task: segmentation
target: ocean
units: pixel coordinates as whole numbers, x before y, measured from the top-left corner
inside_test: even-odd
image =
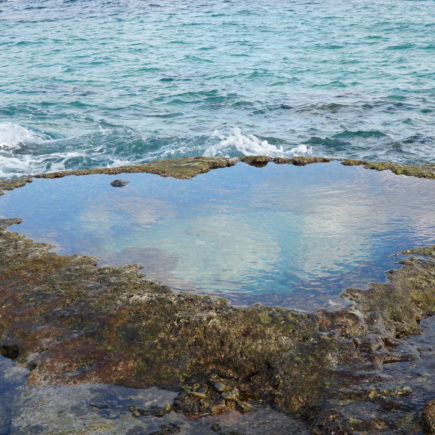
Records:
[[[148,0],[14,0],[0,2],[0,176],[136,163],[186,156],[235,156],[253,154],[276,156],[313,155],[413,163],[435,163],[434,117],[435,103],[435,2],[431,0],[350,0],[345,2],[336,0],[309,1],[303,0]]]

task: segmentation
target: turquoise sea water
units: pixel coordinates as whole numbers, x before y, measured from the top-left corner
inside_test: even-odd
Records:
[[[133,163],[178,156],[259,154],[280,155],[307,154],[422,163],[435,161],[434,120],[435,23],[434,0],[323,1],[209,0],[15,0],[0,2],[0,175]]]

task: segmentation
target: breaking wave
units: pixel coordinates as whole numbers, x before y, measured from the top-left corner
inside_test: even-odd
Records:
[[[375,131],[343,130],[331,135],[305,137],[290,133],[285,139],[277,137],[256,135],[236,127],[227,131],[223,129],[209,134],[147,134],[129,126],[101,123],[95,128],[79,134],[74,130],[68,135],[62,135],[58,132],[33,130],[11,122],[2,122],[0,126],[0,177],[42,173],[65,170],[140,164],[152,161],[183,157],[208,156],[221,156],[229,158],[246,155],[263,155],[271,157],[287,157],[313,155],[372,160],[390,160],[400,162],[414,161],[419,162],[423,153],[428,156],[433,156],[433,136],[422,134],[397,139],[386,134],[381,135]]]
[[[17,124],[8,122],[0,124],[0,177],[96,167],[106,167],[137,164],[149,161],[181,157],[189,157],[199,155],[233,157],[244,155],[264,155],[272,157],[285,157],[312,154],[312,147],[303,144],[296,147],[273,144],[252,134],[243,134],[240,128],[235,128],[226,136],[218,132],[208,135],[179,137],[173,136],[149,136],[143,137],[136,131],[128,127],[106,126],[96,131],[73,137],[66,137],[62,139],[47,139]]]
[[[283,146],[277,146],[270,143],[266,140],[262,140],[252,134],[244,135],[240,128],[236,127],[229,136],[224,136],[217,132],[213,135],[220,139],[218,143],[210,146],[206,149],[203,155],[208,157],[219,156],[231,157],[239,154],[246,155],[263,155],[271,157],[286,157],[290,156],[312,154],[312,148],[305,145],[301,145],[291,148],[286,148]]]
[[[35,142],[39,140],[39,138],[36,134],[25,128],[17,124],[10,122],[4,122],[0,124],[0,152],[7,151],[19,148],[22,143],[29,142]]]

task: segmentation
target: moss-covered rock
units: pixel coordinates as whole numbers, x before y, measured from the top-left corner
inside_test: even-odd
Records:
[[[390,170],[396,174],[412,176],[423,178],[435,178],[435,164],[419,165],[401,165],[389,162],[372,162],[360,160],[340,159],[310,156],[283,157],[255,156],[243,156],[230,159],[222,157],[190,157],[164,160],[141,164],[106,168],[98,168],[75,170],[67,170],[34,175],[35,178],[59,178],[67,176],[78,175],[104,174],[113,175],[124,173],[151,173],[166,177],[172,177],[182,179],[188,179],[207,172],[213,169],[222,168],[234,165],[240,161],[253,166],[262,167],[271,162],[278,164],[287,164],[297,166],[304,166],[308,164],[339,161],[346,166],[363,166],[368,169],[381,170]],[[0,196],[4,190],[11,190],[24,185],[33,180],[31,176],[9,178],[0,178]]]
[[[423,410],[423,414],[422,414],[425,426],[425,429],[426,433],[431,434],[435,433],[435,399],[433,399],[426,403],[426,404]]]
[[[270,162],[278,164],[286,164],[298,166],[304,166],[308,164],[317,163],[324,163],[332,161],[333,159],[320,157],[302,156],[288,158],[284,157],[276,157],[274,158],[266,156],[244,156],[237,159],[237,160],[248,164],[254,166],[258,167],[262,167],[266,165]]]
[[[336,312],[303,313],[282,308],[257,306],[242,309],[230,306],[225,300],[184,293],[174,294],[169,288],[143,279],[135,267],[98,267],[94,258],[79,256],[60,256],[50,251],[47,245],[35,243],[25,237],[2,229],[0,235],[0,347],[16,350],[17,361],[33,369],[28,380],[33,384],[84,383],[109,383],[137,387],[156,385],[182,391],[177,401],[178,410],[204,415],[222,412],[227,409],[249,410],[249,400],[261,400],[310,419],[349,381],[339,368],[345,366],[352,370],[398,360],[390,346],[399,337],[418,332],[420,317],[434,313],[435,258],[410,257],[402,262],[402,269],[390,273],[388,283],[374,286],[367,291],[349,290],[344,294],[355,302],[352,307]]]
[[[12,190],[16,188],[21,187],[28,183],[32,181],[31,177],[30,176],[26,176],[24,177],[4,178],[0,178],[0,195],[4,195],[4,190]]]
[[[358,302],[358,306],[364,313],[376,313],[378,317],[372,314],[369,320],[369,325],[379,324],[380,318],[393,337],[400,337],[418,333],[420,329],[419,322],[424,315],[433,315],[435,311],[435,277],[433,265],[434,260],[412,257],[401,261],[402,269],[390,271],[388,284],[381,284],[373,285],[368,291],[353,290],[349,289],[344,292],[343,296]],[[420,251],[432,255],[434,251],[433,247]]]
[[[398,175],[405,175],[412,176],[420,178],[435,178],[435,164],[419,165],[402,165],[390,162],[373,162],[358,160],[353,160],[347,159],[342,162],[343,165],[350,166],[359,166],[361,165],[368,169],[372,169],[380,171],[389,170]]]
[[[35,175],[38,178],[58,178],[71,175],[106,174],[115,175],[122,173],[151,173],[166,177],[172,177],[182,179],[188,179],[200,174],[205,173],[213,169],[228,167],[233,165],[235,161],[221,157],[194,157],[190,158],[181,158],[158,161],[137,165],[122,166],[109,168],[98,168],[78,170],[74,170],[54,172]]]

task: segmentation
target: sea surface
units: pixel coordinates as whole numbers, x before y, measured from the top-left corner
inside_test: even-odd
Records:
[[[434,120],[435,98],[435,0],[321,0],[110,0],[0,0],[0,176],[133,163],[184,156],[262,154],[274,156],[318,155],[413,163],[435,162]]]

